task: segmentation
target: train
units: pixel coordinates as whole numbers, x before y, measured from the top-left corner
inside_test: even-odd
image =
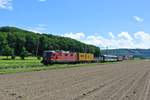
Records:
[[[94,57],[94,54],[90,53],[79,53],[75,52],[63,51],[56,51],[46,50],[48,51],[44,51],[43,56],[43,58],[41,62],[45,65],[51,64],[55,64],[70,63],[86,63],[101,62],[110,62],[117,61],[121,61],[124,59],[120,59],[122,58],[114,55],[101,55],[98,57]]]

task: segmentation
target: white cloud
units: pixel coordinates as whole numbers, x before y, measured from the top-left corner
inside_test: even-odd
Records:
[[[40,2],[44,2],[48,0],[46,0],[37,0]]]
[[[118,34],[118,37],[126,40],[132,40],[132,38],[129,34],[128,32],[120,32],[122,33]]]
[[[137,22],[143,22],[144,20],[145,19],[138,17],[140,16],[133,16],[133,19]]]
[[[108,33],[111,38],[114,38],[114,36],[112,32],[110,32]]]
[[[82,42],[89,44],[95,45],[100,47],[104,48],[108,47],[112,49],[117,48],[150,48],[150,33],[141,32],[131,33],[130,34],[127,32],[122,32],[116,35],[115,35],[111,32],[108,33],[109,37],[107,37],[107,38],[99,34],[99,35],[97,34],[86,36],[85,33],[81,32],[83,33],[78,34],[80,33],[68,33],[63,35],[63,36],[68,37],[79,40]]]
[[[44,33],[46,31],[47,27],[47,25],[45,24],[38,24],[37,26],[33,27],[28,27],[27,30],[37,33]]]
[[[134,34],[134,37],[137,41],[136,47],[140,46],[142,48],[150,48],[150,34],[149,33],[141,32],[143,31],[139,32],[138,32]]]
[[[0,7],[1,9],[5,9],[12,10],[13,9],[12,2],[14,0],[0,0]]]
[[[142,31],[135,33],[134,36],[136,39],[139,39],[143,41],[147,41],[148,42],[149,41],[150,43],[150,34],[148,33],[146,33]]]
[[[65,33],[64,35],[61,36],[67,37],[74,38],[72,39],[83,40],[81,39],[85,38],[85,34],[83,32],[75,33],[71,33],[73,32],[69,33]]]

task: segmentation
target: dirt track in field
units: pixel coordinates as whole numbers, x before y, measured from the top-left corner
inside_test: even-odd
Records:
[[[150,61],[127,61],[119,63],[103,65],[99,65],[87,67],[81,67],[65,69],[55,70],[36,72],[22,73],[7,75],[0,75],[0,100],[150,100]]]

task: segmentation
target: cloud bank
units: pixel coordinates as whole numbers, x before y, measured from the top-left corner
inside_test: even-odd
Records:
[[[95,45],[105,49],[107,47],[112,48],[110,49],[121,48],[143,48],[147,49],[150,48],[150,33],[146,33],[142,31],[138,31],[140,32],[132,33],[126,32],[122,32],[116,35],[115,35],[111,32],[108,33],[108,37],[103,37],[102,35],[98,35],[98,32],[96,35],[92,35],[86,36],[86,34],[82,32],[80,33],[66,33],[61,36],[68,37],[79,40],[79,41],[89,44]]]

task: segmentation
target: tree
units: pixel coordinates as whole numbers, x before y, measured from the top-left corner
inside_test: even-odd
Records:
[[[99,57],[101,54],[100,48],[98,47],[96,47],[95,50],[94,55],[95,57]]]
[[[28,56],[28,50],[27,52],[25,47],[23,47],[22,50],[21,55],[20,53],[20,57],[22,60],[26,59],[24,58]]]
[[[14,52],[14,50],[7,45],[6,45],[3,50],[3,55],[7,57],[8,60],[8,56],[12,56],[12,55]]]
[[[6,38],[4,33],[0,32],[0,54],[1,56],[3,54],[3,50],[5,46],[6,44],[7,46],[7,43]]]
[[[34,35],[28,34],[30,35],[26,35],[26,40],[25,47],[28,52],[32,53],[32,55],[36,55],[37,48],[39,43],[38,36],[37,37],[35,33]]]
[[[16,55],[20,55],[21,54],[23,49],[25,46],[26,39],[25,38],[24,33],[15,33],[16,35],[16,39],[15,52]],[[25,47],[25,49],[26,49],[26,48]]]

